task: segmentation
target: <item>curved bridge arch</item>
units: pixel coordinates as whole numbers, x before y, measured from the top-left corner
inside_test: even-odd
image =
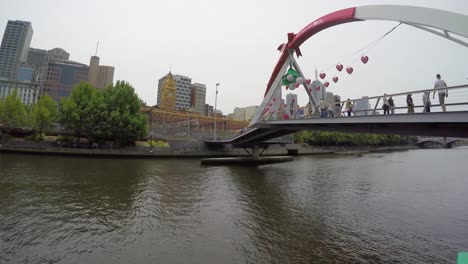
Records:
[[[325,15],[309,24],[297,34],[291,33],[288,34],[288,42],[281,45],[277,48],[282,52],[276,66],[275,66],[268,82],[262,103],[253,117],[249,125],[250,126],[258,122],[261,117],[264,110],[276,90],[281,84],[282,74],[286,71],[289,64],[291,63],[301,76],[304,76],[298,66],[293,56],[293,52],[296,52],[297,56],[301,56],[300,46],[310,38],[321,31],[334,26],[346,23],[370,20],[382,20],[395,21],[403,23],[445,38],[462,45],[468,47],[468,43],[451,35],[454,34],[468,38],[468,16],[452,12],[429,8],[399,5],[369,5],[344,9]],[[309,98],[314,105],[317,105],[314,98],[309,93]],[[304,85],[306,91],[312,88]]]
[[[297,56],[301,56],[300,46],[311,37],[321,31],[334,26],[346,23],[370,20],[378,20],[397,21],[437,35],[448,39],[462,45],[468,47],[468,43],[456,38],[452,37],[451,34],[456,34],[468,38],[468,16],[452,12],[429,8],[399,5],[369,5],[344,9],[325,15],[312,22],[303,29],[298,34],[288,33],[288,43],[282,44],[277,48],[281,51],[281,55],[276,65],[270,78],[265,93],[265,97],[273,85],[275,80],[279,74],[282,74],[281,70],[289,55],[289,51],[295,51]],[[442,33],[436,30],[442,30]]]

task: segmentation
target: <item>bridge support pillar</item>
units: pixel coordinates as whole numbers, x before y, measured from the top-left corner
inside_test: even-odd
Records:
[[[260,155],[260,149],[258,145],[254,145],[252,148],[252,157],[255,159],[259,159]]]

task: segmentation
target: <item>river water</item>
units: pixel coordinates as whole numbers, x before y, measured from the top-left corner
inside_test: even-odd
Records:
[[[302,156],[289,163],[252,167],[201,167],[198,159],[170,159],[148,160],[98,159],[0,154],[0,263],[455,263],[457,252],[468,250],[468,148],[453,148],[336,156]]]

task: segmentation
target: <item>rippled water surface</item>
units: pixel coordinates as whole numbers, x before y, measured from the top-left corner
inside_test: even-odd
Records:
[[[455,263],[457,251],[468,251],[468,148],[456,148],[368,154],[360,156],[315,156],[299,157],[290,163],[253,167],[201,167],[197,159],[133,160],[74,158],[0,154],[0,263],[434,263]]]

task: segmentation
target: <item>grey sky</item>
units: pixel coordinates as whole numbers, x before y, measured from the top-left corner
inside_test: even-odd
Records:
[[[141,0],[84,0],[76,1],[54,0],[0,0],[0,31],[2,36],[7,20],[26,20],[32,22],[34,31],[32,47],[47,49],[61,46],[71,54],[71,59],[88,64],[90,56],[94,54],[96,43],[100,42],[99,54],[102,64],[116,66],[115,80],[122,79],[129,81],[135,88],[140,97],[151,105],[156,104],[157,90],[157,80],[171,69],[173,73],[189,76],[195,82],[207,84],[207,102],[214,105],[215,85],[219,81],[218,107],[226,114],[232,112],[233,108],[260,104],[270,75],[279,56],[276,48],[287,40],[287,32],[297,32],[314,20],[328,13],[347,7],[375,4],[390,4],[413,5],[442,9],[468,15],[468,0],[450,0],[356,1],[344,0],[326,1],[296,0],[284,1],[270,0],[252,1],[244,0],[228,1],[200,0],[196,1],[182,0],[159,1]],[[330,91],[351,98],[427,88],[432,88],[436,73],[440,73],[449,85],[468,83],[468,48],[431,34],[403,25],[368,53],[370,60],[366,66],[356,61],[352,76],[341,74],[339,83],[331,87]],[[306,42],[301,49],[304,56],[299,59],[299,64],[307,76],[313,78],[315,66],[320,70],[351,54],[379,37],[398,23],[392,22],[366,21],[337,26],[321,32]],[[305,92],[298,92],[300,105],[306,104]],[[326,74],[331,75],[336,71],[329,70]]]

